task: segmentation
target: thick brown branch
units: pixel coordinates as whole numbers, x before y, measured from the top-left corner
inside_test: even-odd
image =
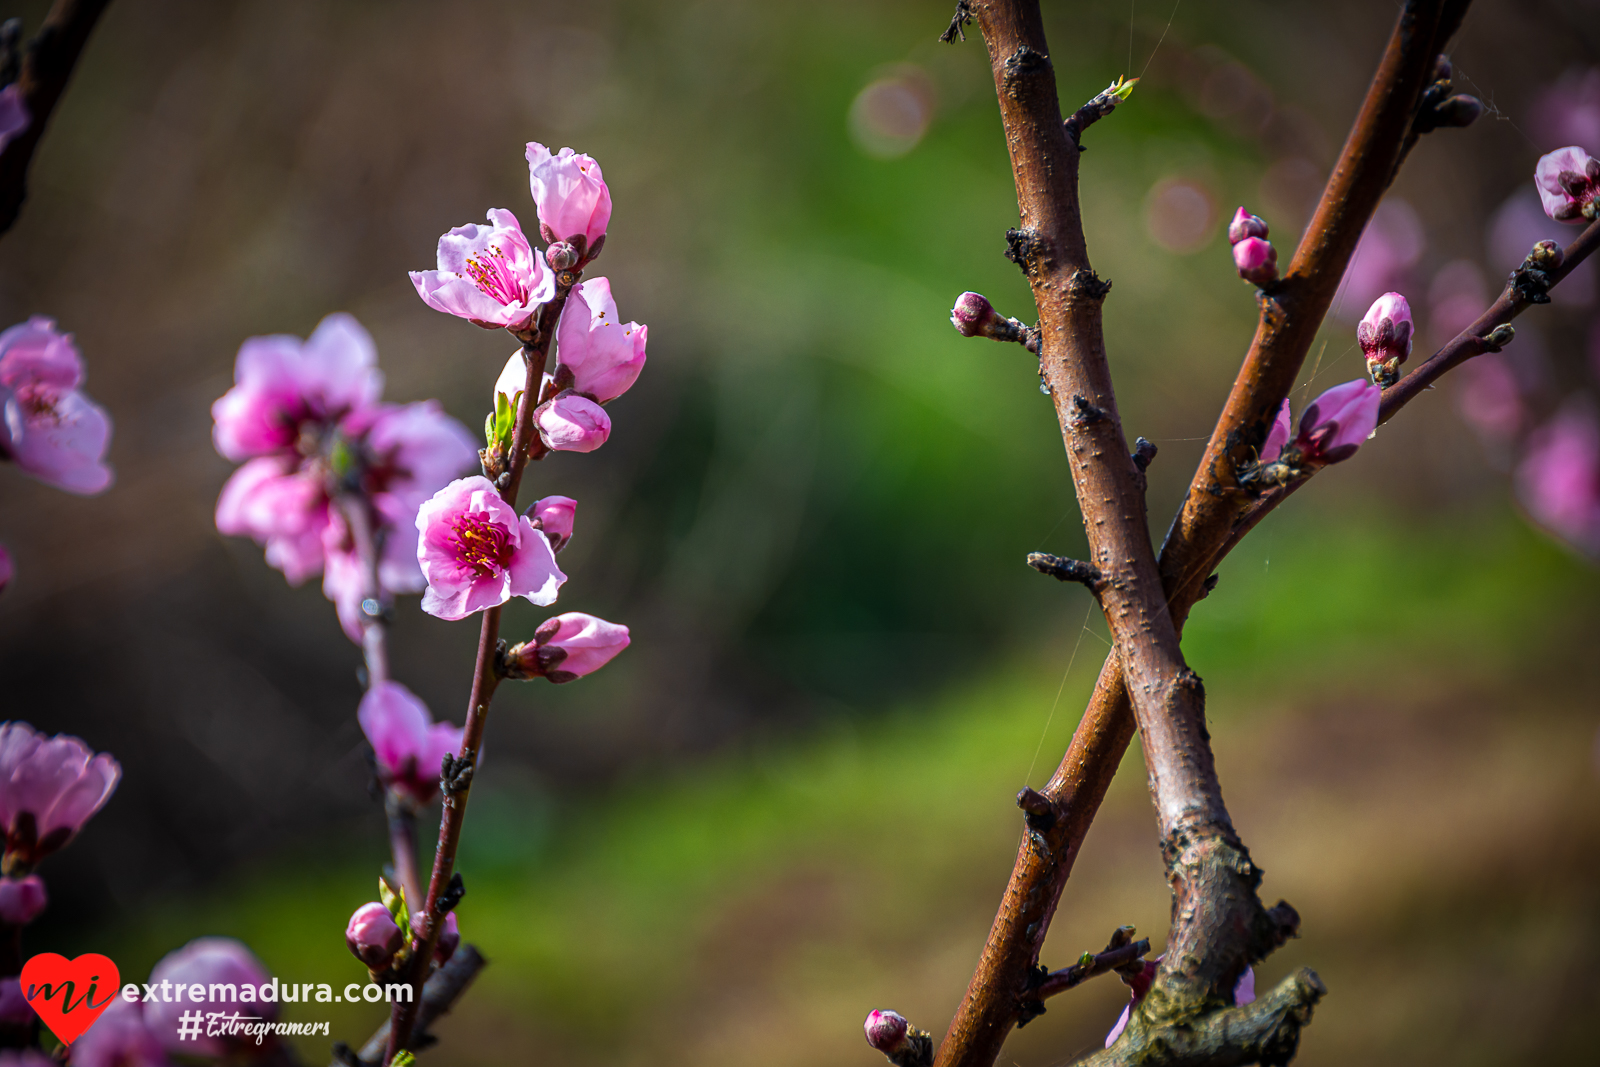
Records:
[[[110,0],[56,0],[40,29],[27,48],[16,79],[31,123],[0,152],[0,235],[15,223],[26,195],[29,168],[43,132],[63,92],[94,26]]]

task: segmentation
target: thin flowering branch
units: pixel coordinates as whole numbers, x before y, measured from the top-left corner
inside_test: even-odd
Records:
[[[38,33],[29,43],[19,66],[15,84],[29,124],[0,148],[0,235],[14,224],[27,193],[28,172],[42,133],[68,82],[90,34],[110,0],[55,0]]]
[[[424,986],[414,1024],[415,1033],[425,1034],[439,1017],[448,1013],[488,963],[473,944],[462,944],[450,960],[430,977]],[[335,1057],[329,1067],[353,1067],[357,1064],[372,1065],[382,1064],[391,1030],[391,1021],[386,1019],[358,1052],[341,1043],[335,1046]]]
[[[381,550],[376,539],[370,505],[362,495],[346,492],[335,497],[334,502],[343,518],[351,538],[360,567],[363,584],[359,608],[361,640],[366,669],[366,687],[370,689],[389,681],[389,662],[387,644],[387,620],[390,608],[385,603],[380,577]]]
[[[1092,978],[1115,970],[1120,971],[1131,966],[1143,969],[1143,958],[1151,951],[1149,938],[1132,941],[1133,926],[1119,927],[1104,950],[1098,953],[1087,952],[1071,967],[1049,973],[1034,990],[1039,1002],[1067,991]]]

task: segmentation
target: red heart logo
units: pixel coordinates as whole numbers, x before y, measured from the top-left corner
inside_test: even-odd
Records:
[[[20,983],[25,998],[53,1034],[62,1042],[69,1045],[91,1026],[117,995],[120,979],[118,969],[112,960],[101,954],[84,954],[70,961],[57,953],[45,953],[31,957],[22,968]]]

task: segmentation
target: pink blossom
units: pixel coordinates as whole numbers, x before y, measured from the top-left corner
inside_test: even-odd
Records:
[[[1474,358],[1457,369],[1454,375],[1458,381],[1457,405],[1461,413],[1475,428],[1491,439],[1506,441],[1514,437],[1521,427],[1524,416],[1524,407],[1519,383],[1507,360],[1501,355],[1491,353]]]
[[[71,1045],[71,1067],[168,1067],[169,1061],[161,1041],[147,1024],[142,1003],[125,1001],[119,995],[87,1031]],[[191,1042],[185,1042],[184,1052],[194,1052]]]
[[[611,426],[610,418],[598,404],[584,396],[567,392],[558,395],[535,411],[534,420],[545,446],[553,451],[571,451],[585,453],[598,449],[608,439]]]
[[[438,792],[440,767],[444,757],[460,749],[463,729],[446,721],[432,722],[427,706],[402,684],[388,681],[369,689],[358,706],[358,721],[375,753],[379,775],[385,786],[420,805],[428,804]]]
[[[1292,418],[1289,399],[1285,398],[1260,451],[1261,462],[1271,462],[1279,456],[1291,436]]]
[[[1269,236],[1269,229],[1264,220],[1247,212],[1241,205],[1230,222],[1227,232],[1230,242],[1236,245],[1250,238],[1264,239]]]
[[[1539,145],[1583,144],[1600,144],[1600,67],[1570,70],[1556,83],[1543,92],[1530,112],[1528,124]]]
[[[1416,211],[1404,200],[1392,196],[1381,203],[1367,227],[1346,270],[1335,312],[1347,319],[1353,317],[1383,293],[1407,288],[1412,269],[1419,262],[1426,247],[1425,233]]]
[[[1399,366],[1411,353],[1414,326],[1409,305],[1405,297],[1396,291],[1378,297],[1356,328],[1357,340],[1365,355],[1369,373],[1375,383],[1385,387],[1397,380]]]
[[[107,753],[96,754],[77,737],[62,735],[47,738],[22,722],[0,723],[0,824],[6,835],[5,870],[24,873],[41,858],[65,845],[109,798],[120,778],[121,766]]]
[[[1596,219],[1596,201],[1600,196],[1600,161],[1591,157],[1580,147],[1570,146],[1542,156],[1536,165],[1535,181],[1545,213],[1557,222],[1580,223]]]
[[[874,1049],[886,1055],[898,1051],[904,1043],[909,1029],[909,1022],[896,1012],[885,1010],[872,1010],[864,1020],[863,1029],[868,1044]]]
[[[523,596],[538,606],[553,603],[566,576],[558,569],[547,538],[503,500],[487,478],[476,476],[453,481],[422,505],[415,523],[419,532],[418,559],[428,584],[422,603],[423,611],[452,621],[506,602],[511,596]]]
[[[4,545],[0,545],[0,591],[4,590],[14,576],[14,562],[11,555]]]
[[[1376,428],[1382,391],[1369,380],[1361,379],[1330,388],[1303,411],[1295,444],[1305,460],[1320,464],[1336,463],[1350,457]]]
[[[621,323],[607,278],[596,278],[574,287],[564,308],[557,331],[558,359],[555,376],[558,388],[573,390],[600,404],[606,403],[627,391],[636,380],[645,363],[648,328],[633,322]]]
[[[151,971],[149,983],[158,987],[164,982],[186,986],[189,995],[181,1000],[153,1000],[145,1004],[144,1020],[168,1052],[201,1056],[255,1055],[273,1048],[271,1038],[258,1047],[253,1036],[204,1036],[182,1040],[178,1037],[179,1018],[185,1011],[242,1011],[239,1001],[228,999],[217,986],[233,985],[237,989],[247,984],[254,988],[272,980],[265,968],[243,943],[229,937],[202,937],[165,956]],[[242,1012],[270,1021],[277,1019],[277,1002],[256,1002]]]
[[[354,912],[347,925],[346,934],[347,947],[372,972],[381,972],[387,969],[404,943],[403,934],[385,905],[380,902],[371,902],[363,905]]]
[[[329,498],[319,471],[303,466],[291,455],[255,457],[239,467],[224,486],[215,510],[215,525],[222,534],[248,536],[265,547],[266,563],[283,572],[288,581],[295,586],[320,570],[324,563],[323,532],[329,522]]]
[[[1530,517],[1539,525],[1580,550],[1600,556],[1600,424],[1592,408],[1573,401],[1530,435],[1523,458],[1516,472],[1517,494]]]
[[[11,926],[22,926],[32,922],[47,907],[47,896],[44,883],[38,875],[33,874],[19,880],[8,877],[0,878],[0,923]]]
[[[553,551],[559,553],[571,538],[575,523],[576,501],[569,497],[553,495],[536,501],[528,511],[535,527],[542,530],[551,544]]]
[[[25,131],[31,122],[31,117],[22,96],[20,83],[13,82],[0,91],[0,151],[19,134]]]
[[[530,141],[525,148],[530,171],[530,186],[541,223],[541,232],[548,242],[564,241],[573,244],[581,254],[593,256],[598,240],[605,234],[612,210],[611,197],[598,164],[590,157],[565,148],[553,155],[547,147]]]
[[[573,612],[549,619],[536,630],[533,641],[513,646],[505,656],[512,677],[529,678],[542,676],[557,684],[568,682],[593,672],[606,664],[631,643],[629,628],[582,613]]]
[[[409,273],[419,295],[430,307],[468,320],[481,327],[521,331],[527,329],[539,305],[552,299],[555,293],[555,277],[529,243],[512,211],[496,208],[488,212],[489,225],[470,224],[453,229],[439,239],[436,270]]]
[[[82,361],[70,335],[58,333],[53,319],[37,316],[0,333],[0,404],[3,408],[3,423],[0,427],[0,457],[11,458],[22,470],[44,482],[80,494],[100,493],[111,484],[112,474],[103,461],[112,426],[106,412],[77,389],[84,380]]]
[[[1248,237],[1232,245],[1232,253],[1239,276],[1259,286],[1269,285],[1277,278],[1276,253],[1272,245],[1266,240],[1256,237]]]
[[[434,960],[441,965],[449,961],[460,944],[461,938],[456,912],[450,911],[445,917],[440,935],[435,947]]]

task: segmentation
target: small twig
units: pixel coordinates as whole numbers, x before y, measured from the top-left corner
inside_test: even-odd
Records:
[[[1061,581],[1082,584],[1092,592],[1099,593],[1106,583],[1101,571],[1091,563],[1042,552],[1032,552],[1027,557],[1027,565],[1039,572],[1056,578]]]
[[[30,118],[29,125],[0,151],[0,235],[9,230],[16,220],[27,193],[27,177],[39,140],[62,94],[94,26],[110,0],[57,0],[23,55],[16,80]]]
[[[1049,973],[1034,991],[1034,996],[1041,1001],[1070,989],[1089,979],[1118,969],[1143,959],[1150,952],[1150,942],[1147,938],[1118,945],[1111,945],[1097,954],[1086,953],[1078,962],[1067,968]],[[1123,928],[1131,932],[1131,926]]]
[[[964,26],[970,23],[973,19],[969,0],[959,0],[956,9],[949,26],[938,38],[942,43],[953,43],[958,40],[965,42]]]
[[[462,943],[449,961],[432,975],[425,984],[415,1016],[414,1031],[424,1035],[440,1016],[448,1013],[486,965],[487,961],[473,944]],[[391,1020],[385,1020],[354,1057],[355,1062],[342,1057],[336,1049],[331,1067],[375,1067],[384,1055],[391,1030]]]
[[[363,598],[361,604],[362,644],[366,668],[366,688],[374,688],[390,679],[386,638],[389,613],[379,578],[381,548],[377,541],[370,503],[364,496],[354,492],[340,492],[335,498],[335,504],[344,519],[363,572]]]
[[[1120,77],[1107,88],[1078,109],[1064,124],[1068,136],[1080,152],[1086,150],[1081,141],[1082,132],[1097,121],[1111,114],[1119,103],[1127,99],[1140,78],[1128,79]]]

